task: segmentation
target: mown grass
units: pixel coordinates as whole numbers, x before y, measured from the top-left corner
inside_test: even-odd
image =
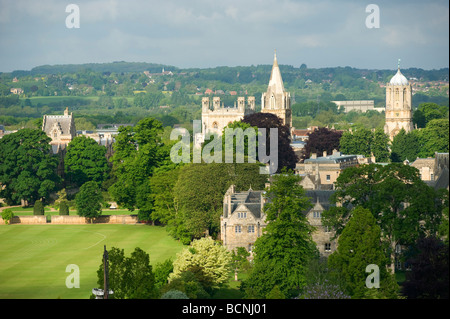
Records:
[[[183,245],[168,235],[164,227],[143,225],[21,225],[17,225],[0,225],[0,299],[80,299],[89,298],[92,288],[97,287],[97,270],[101,264],[104,246],[108,249],[115,247],[123,249],[128,257],[137,246],[150,254],[150,263],[154,265],[169,258],[175,259],[177,253],[182,250]],[[66,279],[71,273],[66,271],[66,267],[71,264],[78,265],[80,272],[80,288],[66,288]]]

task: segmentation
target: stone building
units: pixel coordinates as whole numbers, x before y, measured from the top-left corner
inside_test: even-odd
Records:
[[[339,175],[345,168],[359,165],[361,160],[357,155],[345,155],[335,149],[331,155],[327,155],[326,151],[324,152],[322,157],[317,157],[317,154],[313,154],[309,159],[305,159],[303,163],[296,163],[295,172],[303,177],[302,186],[307,189],[332,189],[334,183]]]
[[[337,246],[336,240],[332,239],[335,234],[335,232],[329,228],[322,225],[322,214],[325,210],[329,209],[331,205],[330,202],[331,195],[335,192],[332,190],[307,190],[305,195],[311,198],[311,202],[314,206],[306,213],[306,217],[308,221],[316,230],[312,233],[312,238],[315,243],[318,250],[321,256],[327,257],[336,250]]]
[[[279,67],[277,61],[276,53],[275,52],[273,65],[269,82],[267,91],[262,94],[261,101],[261,113],[271,113],[276,115],[283,120],[284,125],[288,126],[290,132],[292,125],[292,121],[291,100],[290,93],[285,90]]]
[[[222,135],[223,128],[235,121],[240,121],[245,115],[253,113],[255,110],[255,99],[252,95],[246,98],[244,97],[238,97],[237,104],[235,103],[234,107],[226,107],[221,101],[220,97],[202,97],[202,134],[204,138],[208,134],[217,134],[218,136]]]
[[[69,114],[68,108],[66,108],[63,115],[44,115],[43,118],[42,129],[52,140],[50,143],[52,146],[53,153],[55,154],[65,149],[72,140],[76,135],[76,130],[74,120],[72,113]]]
[[[229,250],[233,250],[239,247],[244,247],[251,252],[256,239],[262,235],[263,228],[266,226],[265,217],[263,210],[264,204],[263,191],[255,191],[250,188],[248,191],[240,192],[236,192],[234,185],[231,185],[224,196],[223,207],[223,213],[220,220],[221,228],[221,239],[224,246]]]
[[[405,76],[400,72],[400,68],[398,65],[398,72],[391,78],[390,82],[386,84],[386,119],[384,128],[384,132],[389,136],[390,140],[393,140],[394,136],[403,128],[407,133],[413,130],[412,113],[412,88]]]

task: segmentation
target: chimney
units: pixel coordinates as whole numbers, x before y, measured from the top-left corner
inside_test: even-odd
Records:
[[[327,151],[325,151],[327,150],[323,151],[323,157],[326,157],[327,155]]]
[[[316,153],[312,153],[310,158],[313,159],[317,159],[317,154]]]

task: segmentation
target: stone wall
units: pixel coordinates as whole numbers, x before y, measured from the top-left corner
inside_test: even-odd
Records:
[[[14,216],[10,222],[10,224],[28,224],[26,225],[33,224],[46,224],[47,220],[46,216],[42,215],[37,216],[31,215],[33,216]],[[4,220],[0,217],[0,225],[5,225],[5,224]]]
[[[109,224],[134,224],[138,222],[137,215],[105,215],[99,217],[92,221],[92,223],[98,224],[102,223]],[[91,222],[85,218],[85,217],[65,215],[64,216],[58,215],[52,215],[51,220],[48,224],[59,225],[63,225],[88,224]],[[36,216],[14,216],[10,224],[47,224],[47,220],[47,216],[43,215]],[[0,225],[5,225],[3,220],[0,216]]]

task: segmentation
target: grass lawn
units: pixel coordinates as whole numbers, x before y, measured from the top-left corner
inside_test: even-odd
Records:
[[[182,250],[183,245],[169,236],[163,227],[143,225],[93,225],[0,225],[0,299],[80,299],[89,298],[92,288],[97,287],[97,271],[102,261],[104,244],[108,250],[112,247],[124,249],[125,255],[129,256],[137,246],[150,254],[150,263],[154,265],[169,258],[175,259],[176,253]],[[80,288],[66,288],[66,278],[72,273],[66,271],[66,267],[70,264],[76,264],[80,271]]]

